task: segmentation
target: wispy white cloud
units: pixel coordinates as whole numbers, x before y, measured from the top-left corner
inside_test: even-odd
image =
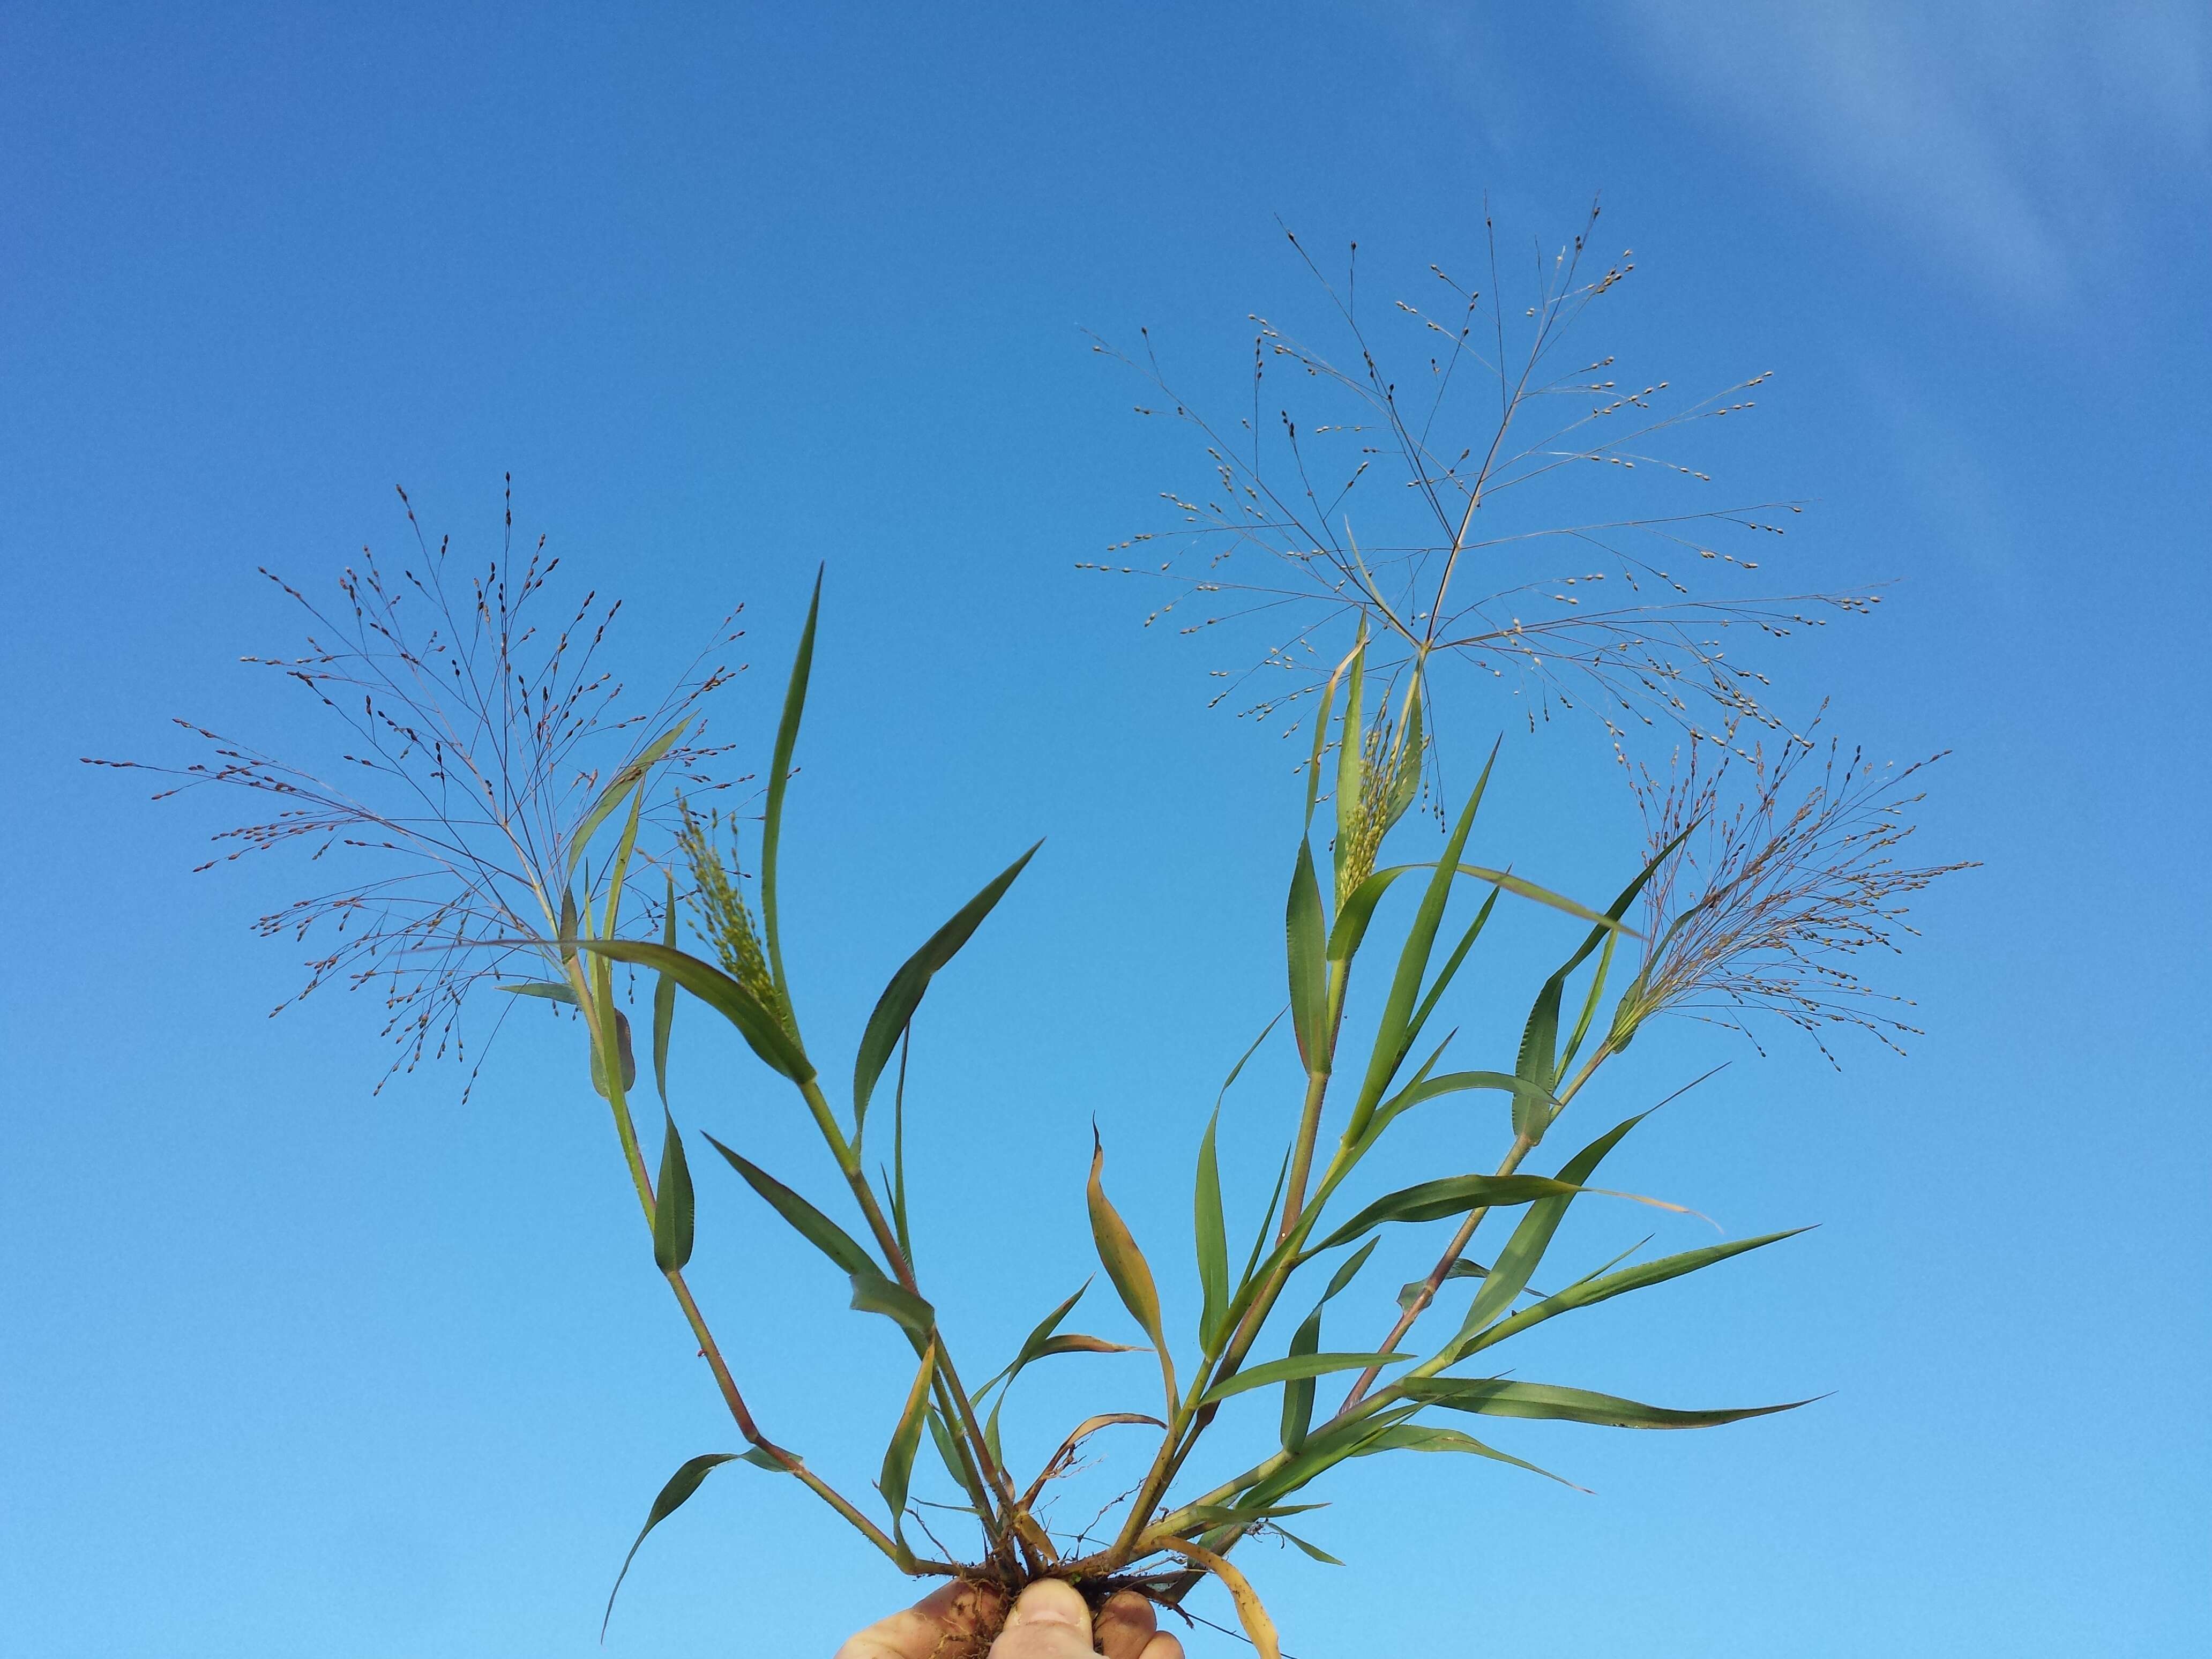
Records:
[[[2124,241],[2126,216],[2162,194],[2156,180],[2195,174],[2200,191],[2212,155],[2212,7],[2200,0],[1608,0],[1656,87],[1920,245],[1927,253],[2014,301],[2038,308],[2063,302]]]
[[[1579,17],[1655,94],[1763,167],[1830,199],[1931,264],[2033,313],[2062,306],[2106,266],[2140,255],[2131,219],[2185,205],[2202,212],[2212,191],[2212,0],[1583,0]],[[1553,28],[1506,0],[1371,0],[1376,13],[1413,39],[1422,63],[1447,70],[1492,148],[1510,154],[1545,125],[1545,91],[1529,75],[1530,31]]]

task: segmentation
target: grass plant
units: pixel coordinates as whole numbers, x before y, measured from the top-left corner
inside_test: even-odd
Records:
[[[1632,447],[1713,408],[1644,419],[1651,398],[1583,374],[1545,380],[1567,324],[1626,271],[1581,277],[1582,238],[1545,275],[1517,367],[1498,321],[1486,363],[1500,391],[1488,441],[1440,441],[1454,380],[1478,356],[1474,299],[1449,324],[1402,310],[1436,337],[1434,406],[1411,410],[1347,297],[1329,290],[1358,346],[1350,371],[1263,325],[1258,356],[1366,409],[1334,432],[1358,453],[1340,489],[1318,486],[1311,435],[1285,415],[1272,460],[1255,416],[1236,441],[1206,427],[1222,499],[1177,501],[1206,570],[1185,592],[1242,595],[1287,622],[1264,660],[1299,678],[1255,709],[1295,705],[1308,738],[1285,864],[1282,1011],[1227,1072],[1223,1099],[1263,1043],[1294,1047],[1304,1083],[1266,1141],[1224,1133],[1219,1097],[1197,1139],[1188,1241],[1139,1238],[1115,1206],[1108,1144],[1096,1138],[1084,1190],[1095,1255],[1139,1342],[1069,1329],[1082,1291],[1041,1316],[1014,1353],[972,1362],[959,1319],[991,1286],[927,1282],[917,1268],[905,1166],[908,1036],[930,988],[1023,876],[1037,848],[1019,849],[890,975],[850,1056],[817,1049],[785,964],[785,822],[811,682],[823,587],[807,607],[757,797],[725,811],[726,747],[706,741],[706,702],[734,672],[702,657],[665,700],[633,714],[597,659],[609,613],[587,599],[556,630],[535,626],[551,561],[511,549],[469,577],[417,533],[416,560],[396,574],[368,556],[301,656],[274,664],[347,724],[342,784],[199,730],[215,752],[175,781],[245,787],[273,798],[274,816],[227,836],[228,854],[296,843],[379,863],[371,875],[263,919],[264,933],[333,933],[309,977],[380,988],[405,1066],[452,1046],[471,990],[554,1003],[582,1029],[580,1075],[602,1097],[653,1259],[743,1444],[684,1462],[652,1502],[631,1554],[722,1465],[739,1461],[799,1482],[903,1572],[1014,1590],[1041,1576],[1064,1577],[1096,1601],[1125,1588],[1173,1608],[1212,1577],[1261,1653],[1279,1652],[1274,1625],[1236,1555],[1261,1535],[1334,1562],[1301,1528],[1330,1472],[1353,1458],[1450,1453],[1548,1474],[1486,1437],[1491,1419],[1544,1419],[1640,1430],[1716,1427],[1806,1403],[1664,1407],[1518,1374],[1509,1346],[1542,1324],[1778,1244],[1788,1231],[1561,1273],[1551,1251],[1576,1205],[1662,1202],[1604,1185],[1607,1162],[1650,1113],[1585,1121],[1608,1065],[1661,1015],[1771,1012],[1817,1034],[1841,1020],[1893,1038],[1904,1028],[1844,965],[1854,951],[1890,945],[1906,898],[1945,869],[1901,862],[1911,781],[1789,730],[1706,626],[1780,632],[1814,599],[1703,601],[1626,542],[1640,536],[1696,547],[1696,515],[1585,524],[1561,535],[1616,556],[1608,576],[1663,596],[1589,608],[1564,586],[1498,581],[1462,600],[1463,585],[1528,545],[1524,532],[1481,534],[1486,502],[1548,473],[1627,453],[1576,435],[1620,414],[1636,419]],[[823,1471],[757,1418],[689,1279],[702,1156],[837,1267],[854,1310],[890,1322],[910,1352],[896,1421],[866,1486]],[[1687,761],[1637,778],[1650,831],[1609,897],[1587,903],[1530,882],[1477,839],[1498,750],[1455,793],[1437,758],[1438,668],[1449,660],[1524,676],[1544,708],[1586,698],[1616,738],[1671,720]],[[829,1198],[679,1116],[667,1083],[678,1001],[689,998],[731,1026],[820,1136],[836,1178]],[[1446,1009],[1500,904],[1540,906],[1574,930],[1573,947],[1531,974],[1516,1051],[1463,1064]],[[1008,1447],[1006,1398],[1039,1362],[1142,1347],[1158,1372],[1148,1399],[1103,1398],[1039,1459]],[[1496,1103],[1496,1159],[1378,1191],[1375,1152],[1410,1116],[1458,1096]],[[1146,1447],[1139,1478],[1083,1528],[1057,1527],[1047,1499],[1109,1430]],[[1382,459],[1407,470],[1407,500],[1438,532],[1361,548],[1340,524],[1344,501]],[[1435,1249],[1424,1276],[1376,1297],[1352,1340],[1328,1340],[1380,1244],[1418,1232]],[[1277,1423],[1272,1449],[1240,1467],[1218,1453],[1223,1415],[1259,1411]],[[1275,1171],[1261,1212],[1231,1218],[1223,1170]],[[1195,1328],[1171,1328],[1158,1285],[1168,1269],[1195,1273]],[[1260,553],[1291,574],[1273,585],[1229,580],[1224,558]],[[651,986],[649,1040],[641,1046],[622,1003],[630,976]],[[1524,443],[1530,409],[1573,391],[1583,402]],[[1513,614],[1536,591],[1559,599],[1539,621]]]

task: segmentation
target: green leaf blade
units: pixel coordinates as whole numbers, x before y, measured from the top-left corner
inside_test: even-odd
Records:
[[[1463,1341],[1505,1313],[1528,1285],[1565,1215],[1569,1204],[1610,1151],[1647,1115],[1640,1114],[1621,1122],[1583,1149],[1560,1168],[1559,1178],[1563,1184],[1575,1189],[1532,1205],[1494,1261],[1462,1322],[1461,1336]]]
[[[1801,1227],[1671,1255],[1628,1268],[1577,1282],[1486,1328],[1460,1349],[1458,1358],[1464,1358],[1552,1317],[1675,1279],[1810,1231]]]
[[[615,1600],[638,1551],[647,1535],[662,1522],[690,1499],[714,1468],[741,1456],[738,1454],[709,1454],[690,1459],[681,1466],[653,1502],[645,1523],[629,1549],[611,1593],[603,1620],[602,1640],[610,1620]]]
[[[913,1466],[925,1422],[937,1360],[937,1343],[933,1340],[927,1343],[908,1395],[882,1462],[878,1485],[890,1511],[895,1539],[903,1547],[902,1523],[907,1506]]]
[[[1229,1297],[1227,1249],[1224,1218],[1216,1144],[1219,1109],[1218,1103],[1201,1139],[1194,1182],[1194,1246],[1202,1296],[1199,1334],[1201,1351],[1212,1353]]]
[[[933,935],[893,975],[870,1015],[855,1060],[854,1093],[856,1129],[863,1122],[874,1089],[933,977],[962,949],[1042,845],[1040,840],[984,887]]]
[[[775,986],[788,1008],[791,997],[780,950],[778,878],[781,825],[793,759],[808,690],[820,607],[823,574],[818,568],[789,680],[775,743],[764,808],[759,888],[765,949]]]
[[[670,1116],[666,1116],[659,1176],[654,1196],[653,1237],[655,1263],[665,1274],[678,1272],[689,1263],[695,1243],[695,1207],[693,1185],[680,1134]]]
[[[1094,1157],[1086,1189],[1086,1199],[1095,1248],[1125,1307],[1149,1337],[1158,1354],[1170,1412],[1177,1403],[1174,1365],[1165,1340],[1156,1283],[1146,1258],[1124,1221],[1104,1193],[1103,1183],[1103,1146],[1094,1133]]]
[[[617,1010],[613,1012],[623,1087],[626,1093],[635,1085],[637,1073],[630,1024],[626,1015]],[[610,1095],[599,1050],[595,1046],[590,1054],[591,1076],[594,1089],[605,1097]]]
[[[596,799],[593,805],[580,823],[570,843],[566,871],[572,876],[599,828],[632,788],[641,785],[647,774],[668,753],[684,730],[686,723],[681,722],[666,731],[634,760],[623,767]]]
[[[1311,1249],[1309,1254],[1316,1254],[1356,1238],[1374,1227],[1390,1223],[1419,1223],[1462,1214],[1476,1207],[1504,1207],[1572,1196],[1580,1188],[1552,1177],[1513,1175],[1510,1176],[1461,1176],[1419,1183],[1375,1200]]]
[[[1401,1388],[1407,1396],[1450,1409],[1483,1414],[1536,1419],[1571,1421],[1601,1426],[1654,1430],[1717,1426],[1799,1408],[1813,1401],[1809,1399],[1754,1407],[1689,1410],[1660,1407],[1613,1395],[1573,1388],[1510,1380],[1430,1377],[1407,1381]]]
[[[1289,989],[1293,1027],[1302,1062],[1310,1075],[1329,1071],[1327,941],[1322,898],[1310,844],[1302,838],[1286,905],[1285,928]]]
[[[924,1298],[887,1277],[872,1265],[865,1269],[851,1273],[852,1295],[850,1305],[855,1310],[876,1313],[893,1320],[921,1343],[933,1339],[936,1323],[933,1306]]]
[[[665,945],[631,940],[580,940],[580,948],[610,959],[655,969],[724,1015],[764,1063],[794,1082],[803,1084],[816,1076],[815,1069],[782,1022],[735,978],[700,958]]]
[[[1210,1388],[1200,1401],[1201,1405],[1216,1403],[1247,1391],[1287,1381],[1303,1381],[1346,1370],[1362,1370],[1372,1365],[1393,1363],[1414,1357],[1407,1352],[1310,1352],[1291,1355],[1243,1370]]]
[[[878,1265],[866,1249],[813,1205],[708,1133],[706,1139],[784,1220],[848,1274],[880,1273]]]
[[[574,991],[569,986],[560,982],[522,981],[501,983],[496,986],[495,989],[512,994],[530,996],[566,1004],[571,1006],[578,1006]]]

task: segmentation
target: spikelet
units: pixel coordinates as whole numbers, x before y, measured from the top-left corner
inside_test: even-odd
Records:
[[[1373,872],[1383,840],[1419,796],[1425,740],[1417,682],[1407,699],[1407,712],[1402,720],[1393,721],[1387,700],[1361,739],[1363,763],[1359,770],[1358,795],[1345,832],[1345,848],[1338,865],[1336,903],[1339,909]]]
[[[725,970],[789,1028],[790,1023],[768,966],[758,929],[734,874],[739,874],[735,822],[731,823],[729,857],[726,863],[715,844],[714,831],[720,827],[720,813],[712,813],[703,823],[686,800],[678,796],[679,828],[678,844],[690,867],[695,888],[690,898],[701,928],[713,944]]]

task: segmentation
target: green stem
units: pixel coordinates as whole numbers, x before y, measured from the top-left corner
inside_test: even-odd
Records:
[[[1488,1205],[1472,1209],[1413,1300],[1375,1352],[1389,1353],[1425,1310],[1490,1210]],[[1358,1405],[1382,1372],[1382,1363],[1378,1362],[1364,1370],[1346,1396],[1337,1415]],[[1500,1177],[1511,1175],[1535,1144],[1525,1136],[1518,1137],[1495,1172]]]
[[[1326,1043],[1316,1069],[1310,1072],[1287,1182],[1283,1213],[1278,1234],[1279,1242],[1289,1237],[1304,1210],[1305,1190],[1317,1141],[1322,1114],[1332,1076],[1333,1055],[1340,1031],[1348,981],[1349,962],[1331,961],[1328,967]]]
[[[987,1518],[987,1526],[999,1540],[1013,1533],[1036,1571],[1045,1564],[1036,1558],[1036,1544],[1044,1535],[1021,1510],[1009,1476],[990,1453],[988,1439],[940,1334],[937,1347],[935,1389],[940,1393],[940,1409],[960,1425],[962,1435],[956,1437],[975,1486],[996,1496],[1004,1506],[1001,1515]],[[816,1077],[808,1077],[798,1086],[896,1279],[908,1291],[921,1296],[915,1276],[893,1227],[884,1215],[867,1181],[859,1155],[843,1134]]]
[[[1150,1526],[1142,1526],[1118,1540],[1111,1556],[1098,1559],[1115,1566],[1151,1552],[1152,1540],[1179,1535],[1194,1511],[1210,1504],[1223,1504],[1286,1466],[1294,1454],[1282,1450],[1174,1510]],[[1457,1340],[1369,1396],[1356,1389],[1328,1421],[1310,1432],[1309,1439],[1380,1412],[1400,1401],[1404,1382],[1436,1375],[1457,1358]],[[1562,1110],[1615,1049],[1610,1036],[1595,1050],[1571,1083],[1557,1097]],[[1453,1249],[1442,1258],[1431,1280],[1439,1284],[1485,1212],[1477,1211],[1465,1223]],[[1498,1171],[1510,1175],[1534,1145],[1518,1137]],[[1344,1154],[1339,1154],[1316,1200],[1322,1202],[1340,1176]],[[1391,1339],[1382,1345],[1382,1352],[1390,1349],[1413,1322],[1405,1317]],[[1371,1371],[1361,1379],[1362,1387],[1369,1385]]]
[[[737,1427],[749,1443],[767,1453],[817,1495],[894,1562],[917,1574],[949,1574],[957,1571],[946,1564],[917,1561],[841,1494],[808,1468],[801,1458],[766,1437],[752,1418],[731,1370],[679,1268],[665,1275]],[[567,976],[586,1018],[588,1038],[600,1058],[600,1070],[624,1158],[650,1232],[655,1207],[653,1187],[627,1104],[620,1073],[618,1043],[601,1018],[602,1009],[611,1006],[611,975],[603,963],[587,978],[579,961],[565,963]]]
[[[1321,1115],[1333,1074],[1324,1069],[1310,1073],[1287,1182],[1278,1242],[1289,1237],[1303,1212],[1306,1184],[1310,1176],[1312,1157],[1318,1134]]]

